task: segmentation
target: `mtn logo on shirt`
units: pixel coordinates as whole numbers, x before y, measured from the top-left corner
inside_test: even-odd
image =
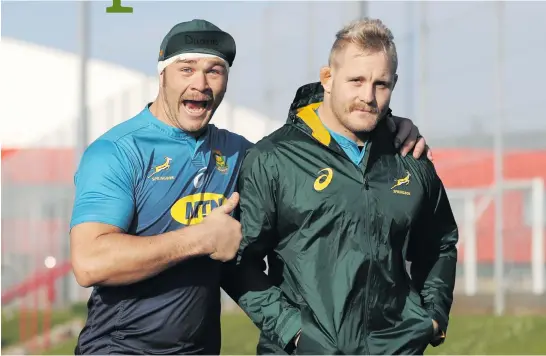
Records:
[[[171,215],[173,219],[182,224],[188,226],[201,223],[206,216],[215,208],[223,204],[226,199],[224,195],[215,193],[205,192],[187,196],[180,199],[171,207]]]

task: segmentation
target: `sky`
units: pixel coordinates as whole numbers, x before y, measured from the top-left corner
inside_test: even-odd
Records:
[[[367,3],[368,15],[382,19],[393,31],[399,55],[399,80],[391,105],[395,114],[412,118],[426,135],[439,138],[475,132],[492,132],[498,121],[498,111],[502,112],[504,131],[546,130],[546,110],[542,101],[542,84],[546,79],[546,73],[538,64],[546,60],[546,25],[544,21],[546,2],[507,2],[504,6],[503,24],[499,32],[495,2],[427,2],[425,6],[417,2],[380,1]],[[91,30],[90,41],[90,57],[118,64],[154,76],[160,40],[178,22],[199,18],[207,19],[233,35],[237,43],[237,55],[230,76],[227,100],[255,109],[281,122],[285,120],[288,108],[298,86],[317,80],[320,67],[325,64],[336,31],[359,14],[359,4],[355,2],[245,2],[136,1],[123,3],[134,8],[133,14],[108,14],[104,11],[109,2],[93,1],[90,5]],[[80,4],[76,2],[22,1],[2,2],[2,36],[14,38],[75,53],[80,49],[78,28]],[[496,64],[499,33],[503,34],[503,62],[500,73],[504,79],[500,83]],[[426,24],[428,31],[422,42],[419,31],[421,24]],[[498,106],[496,93],[499,88],[503,89],[502,105]]]

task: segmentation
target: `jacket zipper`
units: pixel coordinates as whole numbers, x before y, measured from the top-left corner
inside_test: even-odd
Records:
[[[369,286],[371,279],[371,274],[373,263],[374,263],[373,246],[370,238],[368,237],[368,244],[371,252],[370,261],[370,266],[367,277],[366,288],[364,299],[364,323],[363,327],[365,336],[364,341],[365,354],[370,355],[369,348],[367,339],[368,335],[368,312]],[[368,143],[365,148],[366,150],[363,160],[364,164],[364,170],[357,167],[362,174],[363,179],[362,181],[365,191],[369,190],[369,182],[367,177],[368,163],[372,141],[370,136]],[[324,147],[328,150],[348,161],[354,165],[354,164],[349,157],[329,147],[319,143],[319,145]],[[301,131],[310,137],[314,141],[318,142],[314,137],[300,128],[295,126]],[[369,237],[369,223],[367,224],[366,229]],[[368,200],[367,193],[364,193],[366,197],[366,201]]]
[[[371,279],[371,274],[374,262],[373,247],[370,236],[370,231],[369,227],[370,225],[369,220],[366,222],[367,240],[369,248],[370,254],[370,265],[367,276],[366,283],[366,289],[364,297],[364,319],[363,317],[364,342],[365,354],[369,355],[370,354],[368,342],[367,340],[368,336],[368,316],[369,294]],[[368,166],[368,162],[370,154],[371,144],[371,140],[365,147],[366,150],[364,158],[364,168],[362,172],[363,176],[363,180],[364,188],[367,192],[369,189],[369,184],[367,174]],[[367,206],[368,204],[368,193],[364,191],[365,200]]]

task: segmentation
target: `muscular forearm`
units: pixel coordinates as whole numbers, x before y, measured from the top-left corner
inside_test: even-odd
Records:
[[[94,238],[94,241],[79,249],[73,247],[73,260],[74,270],[79,283],[84,286],[101,285],[122,285],[136,282],[157,274],[173,264],[195,256],[204,255],[208,253],[203,229],[199,226],[193,226],[155,236],[146,237],[129,235],[117,232],[106,233]],[[73,239],[73,244],[78,243],[77,239]]]

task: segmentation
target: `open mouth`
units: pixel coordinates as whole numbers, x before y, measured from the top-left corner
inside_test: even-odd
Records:
[[[204,113],[207,109],[209,105],[210,101],[208,100],[183,100],[182,102],[183,106],[188,113],[189,114],[193,116],[198,116]]]

